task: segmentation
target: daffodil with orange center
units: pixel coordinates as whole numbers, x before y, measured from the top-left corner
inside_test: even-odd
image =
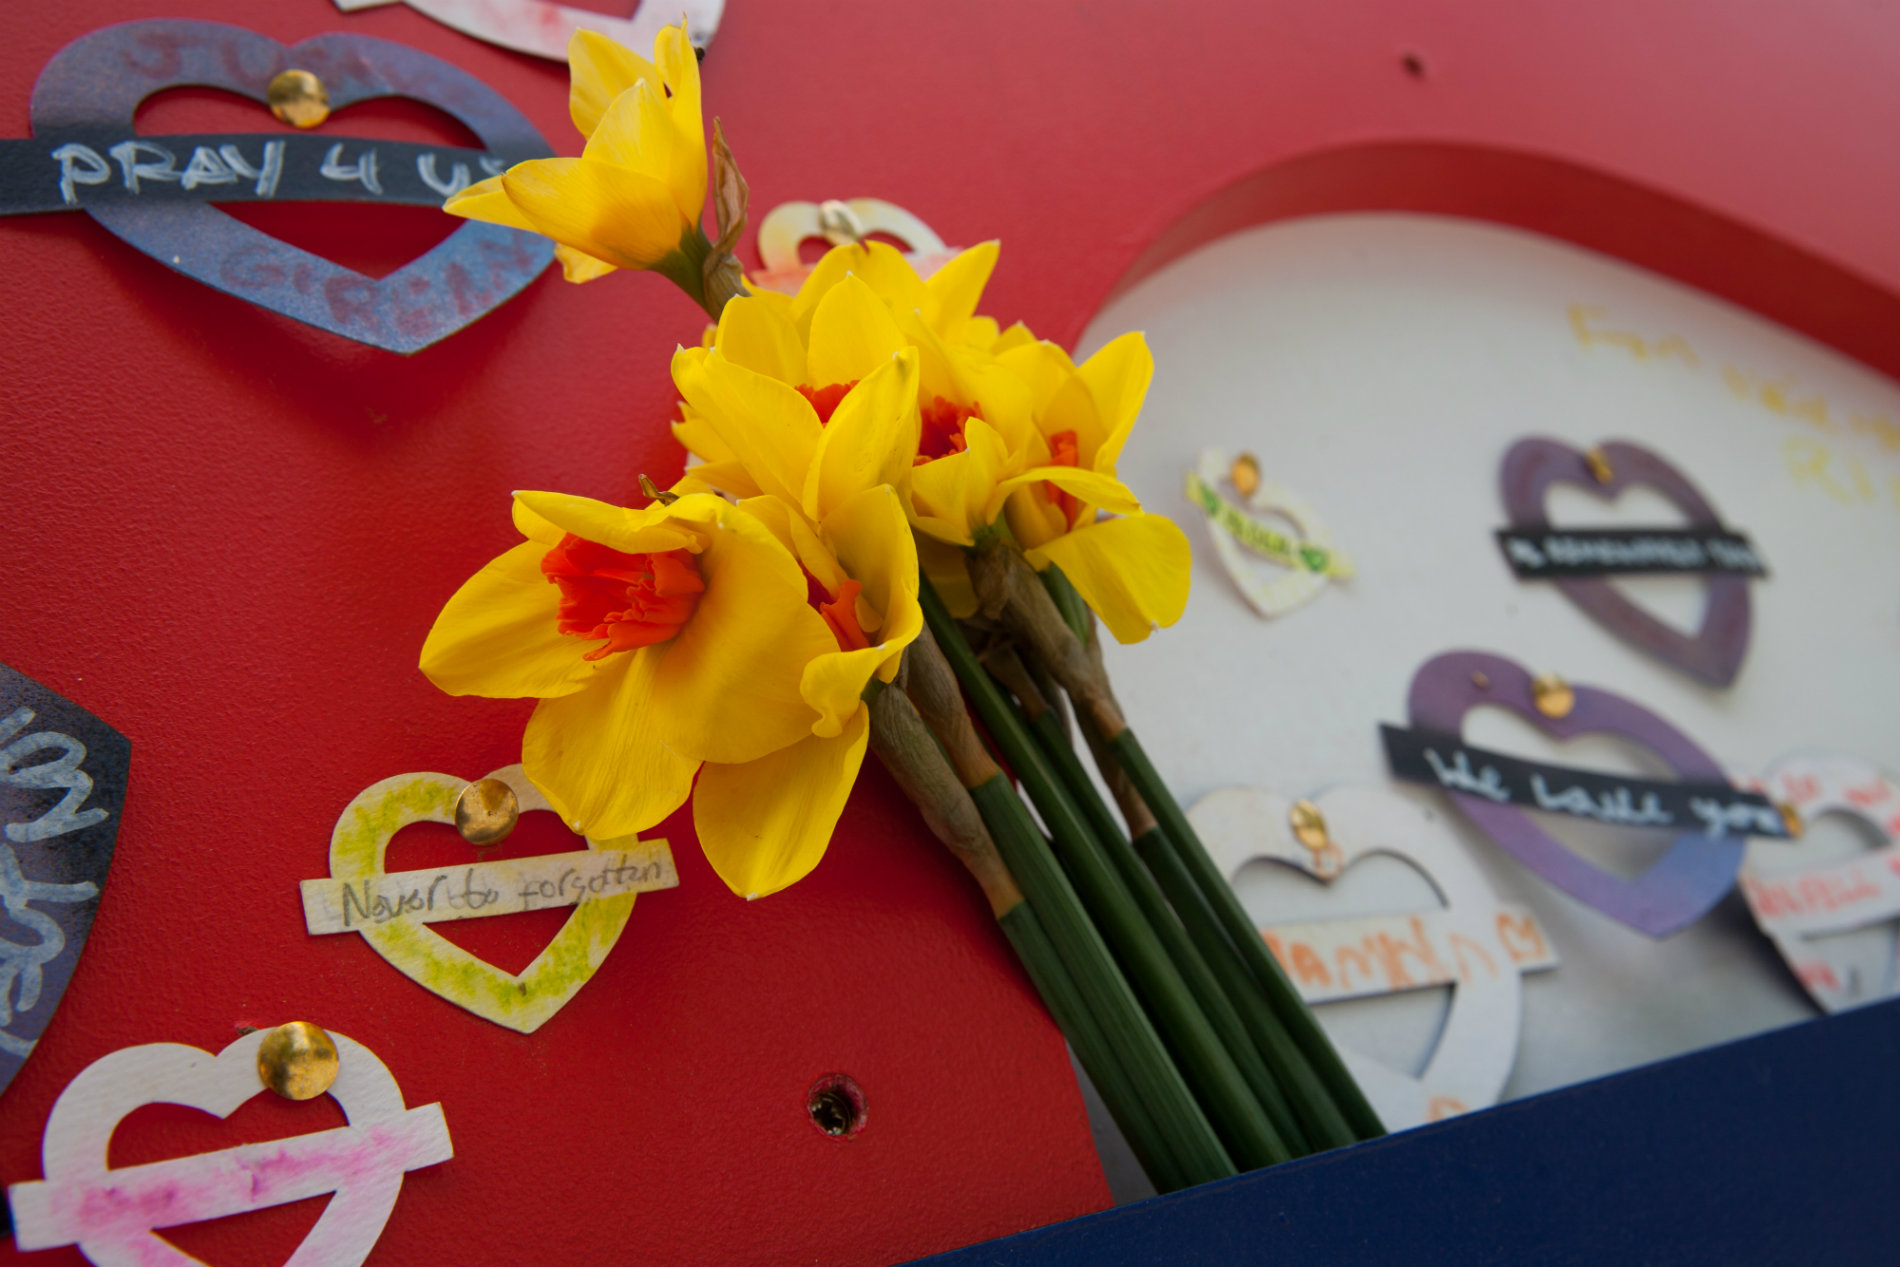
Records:
[[[761,491],[755,469],[770,467],[787,434],[819,435],[824,409],[846,399],[864,373],[908,348],[918,357],[916,446],[887,465],[918,533],[920,562],[955,615],[968,615],[977,607],[964,555],[992,532],[1011,532],[1038,569],[1059,565],[1120,641],[1136,641],[1179,618],[1186,601],[1190,554],[1185,535],[1167,518],[1147,514],[1116,474],[1116,463],[1145,397],[1153,362],[1139,333],[1121,337],[1081,366],[1019,325],[999,335],[994,321],[975,312],[999,251],[994,242],[965,251],[927,280],[920,279],[901,254],[880,243],[836,247],[822,259],[794,297],[761,292],[728,302],[709,347],[680,354],[717,380],[753,383],[722,396],[685,392],[677,357],[674,374],[685,398],[676,436],[707,463],[693,473],[738,497]],[[805,399],[802,411],[781,391],[784,426],[753,426],[734,418],[744,394],[766,379],[791,388]]]
[[[866,660],[857,692],[878,668],[886,632],[903,627],[916,606],[914,559],[904,539],[882,565],[878,542],[890,535],[856,528],[878,515],[877,498],[866,498],[840,517],[840,532],[865,548],[851,554],[863,579],[812,569],[781,534],[769,509],[738,507],[710,493],[693,493],[637,510],[551,493],[517,493],[514,520],[526,540],[482,568],[446,604],[422,649],[421,668],[450,694],[539,698],[523,739],[523,767],[566,822],[596,838],[614,838],[650,828],[685,803],[699,777],[694,822],[707,856],[735,891],[758,897],[807,873],[822,855],[862,759],[866,732],[856,698],[840,698]],[[885,518],[903,519],[893,492],[887,489]]]
[[[702,266],[711,247],[702,228],[708,167],[697,56],[681,26],[667,26],[656,36],[651,62],[599,33],[579,29],[570,40],[570,116],[586,142],[582,156],[529,160],[453,195],[444,206],[452,214],[526,230],[554,239],[568,281],[588,281],[620,268],[660,271],[696,298],[703,292]]]

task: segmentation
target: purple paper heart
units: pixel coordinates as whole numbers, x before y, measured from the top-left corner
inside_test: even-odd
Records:
[[[288,67],[307,69],[324,82],[332,110],[377,97],[404,96],[439,108],[468,126],[492,157],[512,161],[548,155],[552,150],[527,118],[480,80],[453,66],[405,45],[355,34],[326,34],[289,46],[240,27],[203,21],[152,20],[103,27],[69,44],[48,62],[35,85],[30,111],[35,137],[104,143],[132,136],[138,103],[156,91],[186,85],[222,88],[264,103],[271,78]],[[430,345],[491,311],[534,279],[552,259],[552,244],[533,233],[467,221],[431,251],[381,279],[371,278],[276,239],[206,204],[86,205],[87,213],[121,239],[165,265],[226,293],[360,342],[406,354]]]
[[[1735,573],[1711,575],[1701,627],[1692,637],[1663,623],[1622,595],[1607,578],[1558,578],[1553,581],[1574,604],[1619,638],[1710,685],[1724,687],[1733,683],[1746,653],[1752,618],[1747,578]],[[1659,454],[1627,442],[1607,442],[1599,447],[1612,473],[1607,481],[1597,480],[1584,453],[1555,439],[1531,438],[1514,443],[1505,456],[1500,473],[1502,497],[1513,529],[1534,529],[1548,526],[1544,503],[1551,484],[1574,485],[1607,502],[1635,484],[1652,488],[1684,512],[1693,527],[1720,528],[1718,513],[1687,478]]]
[[[1522,808],[1463,793],[1447,793],[1455,806],[1483,833],[1532,871],[1585,904],[1654,938],[1670,935],[1705,915],[1735,883],[1747,840],[1741,836],[1710,837],[1700,830],[1680,833],[1650,867],[1632,881],[1619,878],[1587,861],[1539,827]],[[1554,739],[1566,740],[1589,734],[1608,734],[1633,741],[1658,754],[1684,781],[1729,783],[1720,766],[1695,743],[1658,716],[1620,696],[1592,687],[1573,686],[1574,705],[1564,718],[1547,718],[1534,704],[1531,674],[1513,661],[1485,652],[1461,651],[1441,654],[1420,667],[1409,686],[1408,711],[1413,727],[1450,736],[1460,736],[1465,715],[1474,707],[1490,704],[1512,712]]]

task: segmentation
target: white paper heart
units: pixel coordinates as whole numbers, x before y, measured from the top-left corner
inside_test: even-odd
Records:
[[[1290,828],[1288,800],[1253,789],[1225,789],[1202,798],[1188,816],[1230,882],[1249,862],[1262,858],[1294,867],[1326,884],[1374,853],[1392,855],[1422,872],[1446,904],[1439,910],[1262,929],[1279,954],[1296,938],[1310,944],[1355,943],[1331,965],[1294,956],[1288,973],[1309,997],[1338,999],[1435,984],[1452,984],[1451,1007],[1423,1072],[1415,1078],[1343,1046],[1339,1053],[1388,1129],[1402,1129],[1494,1104],[1513,1068],[1519,1038],[1522,970],[1556,965],[1549,941],[1531,920],[1502,904],[1446,823],[1384,788],[1340,786],[1315,799],[1333,844],[1318,853],[1301,844]],[[1360,983],[1351,981],[1352,966],[1363,959]],[[1378,982],[1380,958],[1386,960],[1385,982]]]
[[[648,55],[660,27],[683,19],[691,42],[702,49],[712,40],[722,15],[724,0],[678,0],[670,5],[641,0],[632,15],[624,18],[541,0],[335,0],[337,8],[346,12],[401,2],[445,25],[492,44],[564,63],[568,55],[568,41],[578,28],[602,33],[643,56]]]
[[[1861,758],[1835,753],[1802,753],[1781,758],[1761,777],[1761,791],[1795,809],[1805,823],[1835,812],[1868,823],[1885,842],[1881,847],[1840,860],[1800,862],[1802,842],[1751,839],[1739,877],[1752,915],[1815,1002],[1830,1013],[1900,994],[1900,966],[1893,949],[1826,939],[1828,933],[1841,933],[1900,918],[1900,781]]]
[[[1239,514],[1237,507],[1222,507],[1217,485],[1228,476],[1230,464],[1224,452],[1211,448],[1202,451],[1195,473],[1188,480],[1188,498],[1203,509],[1216,554],[1245,599],[1261,616],[1269,618],[1285,614],[1311,600],[1332,580],[1351,577],[1352,565],[1334,545],[1332,535],[1312,507],[1296,494],[1275,481],[1262,479],[1245,501],[1246,510],[1256,514],[1275,513],[1297,525],[1300,536],[1290,537],[1256,523],[1264,539],[1285,538],[1281,559],[1271,561],[1242,543],[1222,520],[1224,513]],[[1301,559],[1302,548],[1322,565]]]
[[[348,1119],[349,1126],[137,1166],[108,1168],[108,1145],[119,1122],[136,1108],[155,1103],[181,1104],[223,1118],[256,1095],[266,1093],[257,1068],[258,1049],[270,1031],[257,1031],[239,1038],[216,1056],[195,1047],[161,1042],[119,1050],[89,1065],[60,1093],[43,1137],[43,1179],[8,1187],[16,1241],[25,1251],[74,1244],[96,1267],[172,1267],[200,1262],[155,1234],[154,1229],[215,1219],[329,1193],[335,1195],[290,1260],[287,1267],[353,1267],[365,1260],[387,1222],[407,1171],[451,1159],[453,1150],[439,1103],[407,1110],[392,1074],[370,1050],[333,1031],[340,1069],[329,1091]]]
[[[807,240],[820,239],[834,246],[880,233],[903,244],[907,260],[919,276],[927,279],[958,253],[958,249],[947,247],[939,235],[913,213],[888,201],[869,198],[840,200],[845,211],[857,220],[852,233],[826,223],[826,210],[837,205],[795,200],[774,206],[758,223],[757,247],[763,267],[749,277],[758,286],[794,295],[814,268],[801,260],[800,249]]]

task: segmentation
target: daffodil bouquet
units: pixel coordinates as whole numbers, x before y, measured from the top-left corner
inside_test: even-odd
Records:
[[[1123,335],[1079,366],[1058,346],[976,312],[999,248],[982,244],[922,278],[895,249],[851,242],[825,254],[793,295],[752,287],[732,253],[745,221],[747,188],[716,124],[709,164],[696,55],[677,26],[658,36],[651,61],[585,30],[571,44],[571,115],[587,141],[581,157],[527,161],[450,199],[447,210],[551,236],[571,282],[629,269],[662,273],[715,320],[709,337],[672,355],[680,408],[673,432],[695,461],[669,490],[638,477],[646,504],[630,508],[553,492],[518,492],[512,514],[523,541],[469,579],[442,610],[421,651],[421,669],[448,693],[538,699],[522,743],[525,772],[574,830],[607,839],[648,829],[690,801],[700,847],[734,893],[760,899],[800,880],[820,861],[870,747],[981,886],[1004,932],[1156,1186],[1166,1191],[1381,1133],[1379,1123],[1208,856],[1122,716],[1101,663],[1098,627],[1129,643],[1179,619],[1187,598],[1190,547],[1176,524],[1144,511],[1115,468],[1148,389],[1153,362],[1140,334]],[[1110,812],[1072,744],[1070,713],[1121,813]],[[710,168],[718,227],[702,230]]]

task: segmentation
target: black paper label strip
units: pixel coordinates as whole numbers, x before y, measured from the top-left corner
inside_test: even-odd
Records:
[[[1765,796],[1722,784],[1642,780],[1535,762],[1465,745],[1456,737],[1382,724],[1381,737],[1394,778],[1531,810],[1560,813],[1616,826],[1701,832],[1712,838],[1754,836],[1789,839],[1789,828],[1779,808]]]
[[[233,134],[71,137],[0,140],[0,216],[155,203],[299,201],[361,201],[440,206],[447,197],[507,168],[514,159],[465,148],[309,134]]]
[[[1586,577],[1620,574],[1728,573],[1765,578],[1767,570],[1746,536],[1722,528],[1561,530],[1541,527],[1501,529],[1495,534],[1505,558],[1519,579]]]

